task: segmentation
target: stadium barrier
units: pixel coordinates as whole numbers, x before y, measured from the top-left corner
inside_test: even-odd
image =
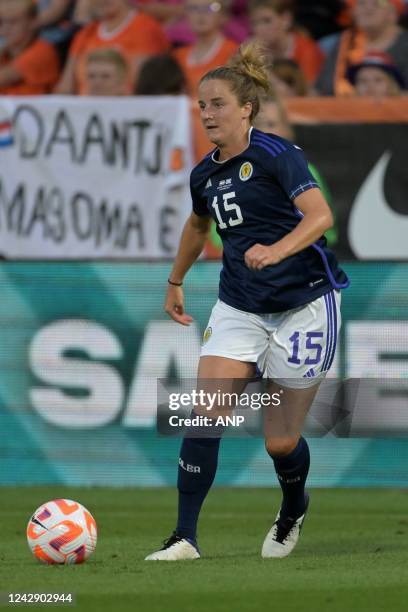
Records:
[[[194,323],[187,329],[169,320],[161,309],[170,263],[47,263],[2,262],[0,266],[0,325],[2,329],[0,351],[0,484],[138,485],[155,486],[175,484],[179,437],[159,436],[156,430],[156,378],[195,377],[201,337],[216,297],[220,263],[200,262],[190,271],[186,283],[186,309],[194,315]],[[405,264],[348,262],[344,266],[353,284],[343,295],[343,325],[337,358],[331,376],[367,380],[378,407],[352,405],[346,429],[327,422],[323,428],[309,421],[306,433],[310,438],[313,460],[310,482],[312,486],[408,486],[408,408],[406,382],[408,378],[408,278]],[[275,483],[272,467],[259,436],[223,440],[220,468],[216,481],[217,485],[268,486]],[[384,394],[383,377],[400,381]],[[370,438],[361,436],[371,427]]]

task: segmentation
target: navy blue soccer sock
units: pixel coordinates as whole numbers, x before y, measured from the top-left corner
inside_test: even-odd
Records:
[[[300,437],[298,444],[290,454],[283,456],[272,456],[275,468],[283,494],[283,498],[281,510],[281,515],[290,517],[297,518],[303,514],[305,510],[305,485],[310,465],[310,456],[308,444],[304,438]]]
[[[196,538],[197,523],[202,504],[214,480],[217,468],[220,437],[204,438],[193,438],[185,437],[181,446],[178,471],[178,489],[179,493],[178,516],[176,531],[178,535],[185,537],[195,542]]]

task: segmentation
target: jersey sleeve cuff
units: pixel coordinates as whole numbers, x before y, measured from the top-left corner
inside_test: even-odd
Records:
[[[316,188],[320,188],[317,182],[315,181],[310,181],[310,180],[306,182],[301,184],[292,191],[289,196],[292,201],[302,193],[308,191],[309,189]]]

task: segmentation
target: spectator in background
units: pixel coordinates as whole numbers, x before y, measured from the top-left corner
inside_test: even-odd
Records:
[[[37,7],[32,0],[0,0],[0,34],[3,39],[3,46],[0,52],[0,95],[40,95],[50,93],[59,77],[59,63],[57,54],[53,46],[46,41],[38,38],[36,34],[36,27],[38,15]]]
[[[172,44],[187,44],[191,42],[191,33],[189,28],[186,24],[187,20],[185,16],[184,5],[183,0],[131,0],[131,3],[134,7],[156,19],[162,26]],[[179,30],[181,33],[181,40],[178,36]],[[184,29],[187,29],[187,35],[184,34]]]
[[[224,27],[224,31],[225,35],[239,43],[241,43],[248,39],[250,32],[250,27],[248,15],[248,0],[231,0],[229,11],[229,16]]]
[[[254,127],[267,133],[272,133],[293,142],[295,138],[295,133],[288,116],[285,108],[279,96],[264,96],[260,101],[260,110],[254,122]],[[336,218],[336,212],[333,205],[333,199],[326,181],[324,179],[314,164],[308,163],[309,170],[317,182],[325,198],[329,204],[335,221],[333,227],[326,231],[325,236],[328,244],[332,249],[338,241],[338,232]]]
[[[54,45],[60,57],[61,65],[65,63],[70,43],[79,26],[74,20],[73,13],[74,15],[75,0],[34,0],[38,7],[38,15],[36,20],[36,24],[40,37]]]
[[[272,61],[279,59],[293,59],[302,70],[308,83],[312,84],[319,74],[324,58],[323,54],[318,45],[308,36],[294,29],[294,4],[292,0],[251,0],[249,6],[250,21],[255,39],[269,51]]]
[[[279,95],[284,98],[291,97],[298,97],[307,96],[309,92],[308,85],[303,72],[300,68],[297,63],[289,59],[278,59],[273,62],[270,72],[271,80]]]
[[[41,37],[54,44],[59,43],[67,38],[68,30],[70,26],[67,20],[71,16],[74,5],[74,0],[34,0],[38,7],[38,12],[36,20],[36,28],[41,31]]]
[[[195,41],[195,36],[188,19],[185,14],[185,4],[184,0],[132,0],[136,7],[159,20],[162,24],[171,42],[175,47],[193,44]],[[249,25],[247,13],[247,0],[230,0],[228,3],[229,11],[226,19],[223,25],[223,32],[226,37],[240,43],[247,39],[249,32]]]
[[[81,24],[85,24],[93,21],[96,17],[92,8],[92,0],[75,0],[75,4],[73,14],[73,18],[76,23]]]
[[[258,114],[254,123],[254,127],[266,133],[272,133],[288,140],[293,141],[295,137],[294,131],[290,123],[288,115],[281,99],[278,95],[271,95],[269,96],[263,96],[260,100],[260,109]]]
[[[399,17],[405,10],[404,0],[356,0],[353,13],[354,19],[354,26],[344,31],[340,36],[327,58],[322,71],[316,84],[317,89],[321,95],[333,95],[342,96],[353,95],[354,89],[347,77],[348,70],[352,65],[360,63],[368,52],[376,51],[388,53],[402,74],[405,82],[408,80],[408,32],[402,29],[398,24]]]
[[[393,62],[391,57],[384,53],[376,52],[371,52],[365,57],[361,63],[350,67],[347,75],[355,90],[356,96],[370,96],[379,99],[387,97],[400,95],[405,89],[405,83],[402,74]]]
[[[185,94],[187,88],[185,75],[177,61],[169,54],[162,54],[151,58],[145,61],[141,68],[139,75],[135,92],[136,95],[176,95]]]
[[[181,67],[186,77],[188,93],[196,99],[198,92],[198,85],[202,76],[213,68],[226,64],[229,59],[237,50],[237,44],[223,35],[222,28],[227,16],[225,6],[221,1],[201,0],[187,0],[186,9],[189,20],[196,39],[194,44],[179,48],[175,52],[175,56]]]
[[[86,59],[89,52],[99,48],[117,48],[126,58],[130,67],[130,84],[132,88],[140,65],[146,57],[166,51],[169,45],[166,37],[159,24],[150,16],[137,12],[129,6],[128,0],[91,0],[91,7],[97,17],[76,34],[70,49],[68,59],[61,79],[55,93],[66,94],[75,94],[88,95],[85,73]]]
[[[88,54],[86,61],[86,86],[89,96],[121,96],[130,94],[129,83],[129,68],[126,60],[122,54],[115,49],[101,48],[93,51]]]
[[[295,4],[295,15],[296,23],[301,27],[307,30],[310,35],[315,39],[319,39],[323,37],[339,31],[340,27],[339,22],[340,17],[344,8],[345,0],[298,0]]]
[[[326,57],[328,55],[335,45],[339,38],[339,31],[341,31],[352,26],[353,22],[352,13],[354,6],[355,0],[342,0],[341,4],[342,6],[342,10],[336,14],[337,32],[328,33],[319,37],[318,43],[324,54]]]

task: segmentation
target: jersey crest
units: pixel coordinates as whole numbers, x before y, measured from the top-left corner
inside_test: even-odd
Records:
[[[253,171],[253,167],[251,163],[249,162],[244,162],[241,166],[239,172],[239,177],[241,181],[246,181],[250,179],[252,175]]]

